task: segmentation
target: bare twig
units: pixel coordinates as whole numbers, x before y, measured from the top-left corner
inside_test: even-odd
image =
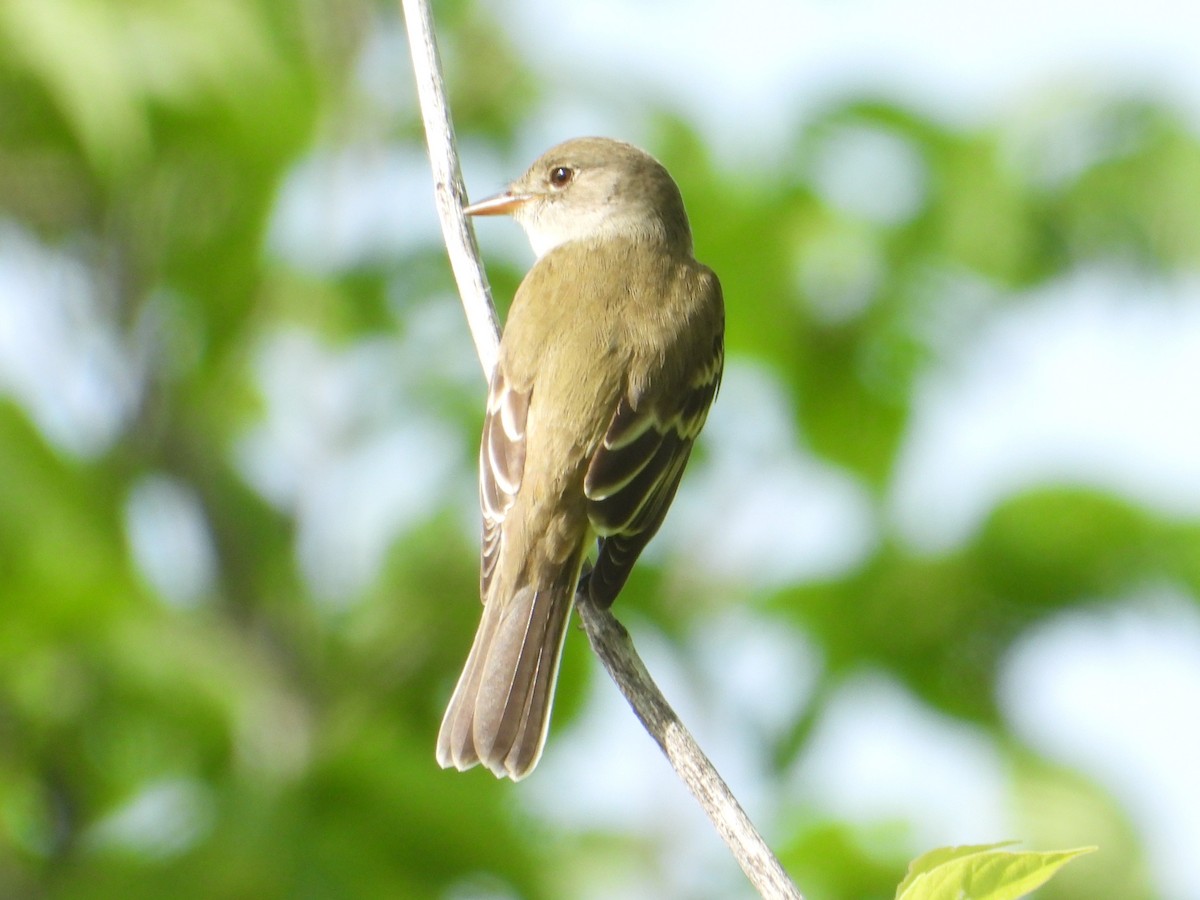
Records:
[[[694,795],[760,895],[769,900],[804,900],[706,755],[701,750],[650,677],[623,626],[607,611],[591,604],[582,590],[578,596],[578,609],[593,650],[680,777]],[[428,0],[402,0],[434,174],[437,203],[446,242],[469,324],[484,371],[489,377],[498,354],[498,331],[496,315],[473,234],[462,212],[463,189],[437,52]]]
[[[646,729],[658,744],[679,776],[696,798],[750,881],[762,897],[771,900],[803,900],[802,896],[711,762],[669,704],[645,668],[627,631],[610,612],[591,603],[586,592],[581,590],[576,595],[577,606],[592,648]]]
[[[473,229],[463,212],[463,202],[466,196],[462,178],[429,4],[426,0],[401,0],[434,178],[435,198],[443,234],[469,327],[485,377],[490,379],[498,354],[500,328]]]

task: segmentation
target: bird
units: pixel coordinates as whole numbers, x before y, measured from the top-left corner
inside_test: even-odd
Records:
[[[599,607],[611,607],[642,551],[662,523],[719,387],[724,365],[724,300],[718,277],[694,257],[691,229],[679,188],[662,164],[639,147],[606,137],[570,139],[548,150],[502,193],[464,208],[470,216],[510,214],[526,233],[536,257],[510,306],[488,391],[479,456],[482,533],[480,592],[483,607],[480,624],[439,730],[436,758],[441,767],[464,770],[480,764],[499,777],[520,781],[536,767],[545,745],[559,664],[577,589]]]

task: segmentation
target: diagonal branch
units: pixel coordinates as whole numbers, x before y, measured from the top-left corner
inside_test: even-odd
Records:
[[[759,894],[768,900],[804,900],[713,765],[689,733],[650,676],[634,648],[628,633],[609,611],[591,604],[584,591],[577,592],[577,606],[592,648],[645,727],[704,810]],[[474,342],[485,373],[489,378],[497,357],[499,328],[473,232],[462,211],[464,192],[428,0],[402,0],[434,175],[437,206],[448,251]]]
[[[718,772],[669,704],[647,671],[626,629],[610,612],[591,603],[585,590],[576,594],[577,606],[592,648],[650,735],[658,744],[678,775],[695,797],[761,897],[775,900],[803,900],[802,896]]]

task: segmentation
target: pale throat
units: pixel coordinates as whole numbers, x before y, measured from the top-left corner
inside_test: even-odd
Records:
[[[536,257],[540,259],[555,248],[572,241],[603,241],[607,239],[663,239],[665,235],[664,225],[658,217],[646,214],[642,209],[622,211],[609,209],[580,215],[529,215],[516,217],[526,234]]]

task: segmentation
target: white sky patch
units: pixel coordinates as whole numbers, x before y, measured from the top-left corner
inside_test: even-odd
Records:
[[[280,331],[262,344],[257,359],[257,377],[266,405],[265,419],[247,431],[234,447],[235,462],[247,481],[275,506],[297,517],[297,552],[299,564],[317,598],[336,604],[349,600],[376,578],[388,548],[399,533],[418,522],[448,496],[460,496],[453,483],[466,464],[455,431],[407,396],[417,382],[409,369],[418,366],[426,354],[416,354],[406,340],[365,340],[340,351],[325,347],[304,331]]]
[[[71,254],[43,246],[20,229],[0,220],[0,392],[18,399],[49,441],[70,454],[86,457],[102,454],[115,440],[140,398],[141,361],[115,328],[100,299],[93,272]]]
[[[522,784],[521,802],[534,813],[558,827],[585,834],[611,832],[644,835],[658,860],[655,878],[673,881],[650,886],[642,896],[688,896],[702,886],[718,881],[731,864],[715,855],[718,847],[710,825],[686,790],[673,775],[665,758],[632,714],[626,701],[603,673],[598,671],[592,680],[584,712],[570,729],[552,728],[546,752],[534,776]],[[705,712],[705,698],[679,664],[681,656],[641,622],[627,620],[640,654],[660,687],[727,780],[737,789],[765,785],[763,773],[747,774],[748,760],[736,751],[737,736],[717,726],[715,718]],[[616,887],[629,888],[620,872],[613,878],[598,876],[591,897],[611,896]],[[690,890],[681,891],[680,878],[688,880]],[[755,809],[752,799],[742,796],[749,809]],[[664,868],[677,874],[671,877],[660,871]],[[696,852],[707,846],[712,852]]]
[[[521,803],[554,826],[585,834],[621,833],[646,835],[646,843],[654,845],[652,872],[613,871],[593,872],[569,895],[590,898],[621,896],[630,898],[743,896],[747,885],[693,798],[670,771],[668,762],[637,721],[622,696],[602,672],[596,671],[582,714],[570,729],[552,728],[547,750],[534,776],[522,784]],[[657,683],[770,843],[784,840],[782,826],[792,819],[786,798],[773,789],[772,763],[765,753],[778,733],[810,700],[820,663],[815,650],[771,622],[735,611],[701,622],[681,653],[637,617],[624,619]],[[691,660],[693,668],[682,668],[681,660]]]
[[[1016,733],[1050,758],[1083,771],[1104,785],[1121,801],[1142,833],[1163,897],[1200,897],[1200,869],[1196,864],[1196,848],[1200,846],[1200,766],[1196,762],[1200,740],[1200,615],[1194,598],[1166,588],[1124,605],[1069,612],[1041,626],[1014,647],[1003,668],[1000,702]]]
[[[651,559],[663,554],[685,556],[697,571],[754,587],[769,587],[844,574],[863,562],[875,543],[876,527],[868,493],[853,477],[804,452],[798,445],[790,403],[776,379],[763,369],[732,358],[727,363],[719,397],[700,439],[705,451],[690,462],[677,497],[659,535],[646,551]]]
[[[814,189],[825,202],[846,214],[884,225],[896,225],[909,220],[918,213],[926,201],[928,186],[928,167],[918,148],[907,138],[881,127],[845,124],[824,134],[815,149],[811,173]]]
[[[210,832],[216,819],[215,806],[207,785],[196,780],[183,778],[168,778],[147,784],[122,805],[101,819],[88,829],[84,840],[95,850],[133,852],[148,859],[163,860],[172,858],[187,852]]]
[[[1110,491],[1174,516],[1200,516],[1200,410],[1195,391],[1200,382],[1200,280],[1193,277],[1165,283],[1104,271],[1083,271],[996,311],[982,328],[977,327],[918,388],[911,427],[899,458],[892,496],[894,516],[906,538],[922,550],[942,550],[965,541],[995,505],[1014,492],[1042,484],[1077,484]]]
[[[150,474],[135,482],[125,503],[125,528],[133,558],[143,576],[166,602],[179,606],[193,606],[213,589],[217,571],[216,554],[206,517],[198,498],[186,484],[163,474]]]
[[[881,676],[863,674],[840,687],[818,725],[799,765],[795,768],[789,792],[798,807],[818,806],[832,816],[867,826],[899,820],[909,823],[913,848],[992,842],[1009,838],[1014,833],[1007,802],[1009,787],[1003,759],[986,732],[933,712],[893,682]]]
[[[416,522],[446,495],[444,487],[461,462],[458,443],[445,429],[418,426],[389,428],[329,458],[314,481],[303,489],[298,510],[297,556],[307,580],[319,597],[336,600],[354,597],[377,578],[387,551],[398,534]]]
[[[799,124],[824,108],[850,96],[869,94],[916,107],[952,123],[980,126],[1008,107],[1016,93],[1051,79],[1087,81],[1126,89],[1132,85],[1171,100],[1200,123],[1200,55],[1195,52],[1195,35],[1200,32],[1200,6],[1169,0],[1099,3],[1077,0],[962,3],[955,0],[862,0],[836,3],[748,0],[733,7],[715,2],[592,0],[563,5],[545,0],[495,1],[495,17],[551,87],[569,77],[618,90],[633,84],[645,103],[657,100],[683,110],[724,157],[733,160],[777,156]]]
[[[298,269],[327,275],[365,264],[384,264],[420,246],[437,246],[441,241],[434,209],[433,187],[427,158],[415,147],[399,148],[382,140],[375,144],[364,144],[337,150],[318,150],[296,164],[284,182],[277,199],[267,241],[272,253]]]

